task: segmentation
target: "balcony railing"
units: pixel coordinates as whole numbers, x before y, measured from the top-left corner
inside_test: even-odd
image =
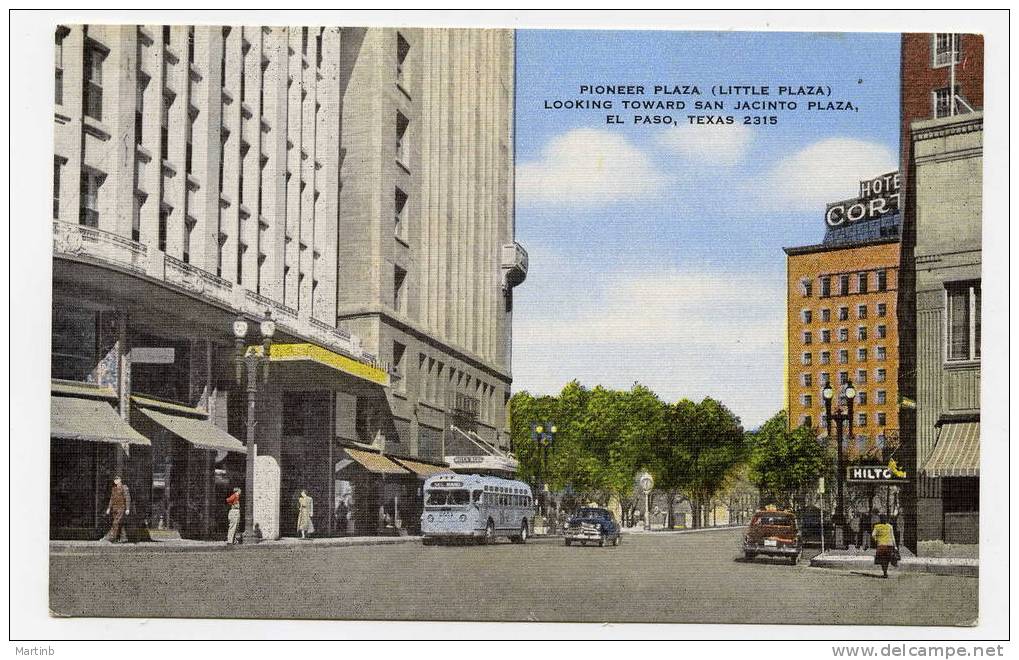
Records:
[[[480,399],[465,394],[460,392],[451,392],[449,395],[449,408],[451,413],[455,415],[470,418],[477,418],[480,411]]]
[[[146,271],[147,249],[145,245],[97,228],[84,225],[55,221],[53,225],[54,231],[53,246],[56,253],[72,255],[76,256],[80,255],[94,258],[142,273]]]
[[[164,255],[165,263],[165,278],[167,282],[180,286],[191,291],[205,295],[227,303],[232,303],[232,283],[207,271],[168,255]]]

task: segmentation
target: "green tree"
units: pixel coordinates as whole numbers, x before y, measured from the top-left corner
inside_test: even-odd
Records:
[[[805,505],[807,496],[816,488],[818,478],[823,476],[831,480],[834,461],[832,450],[819,440],[812,429],[804,427],[789,430],[787,413],[783,410],[772,417],[756,432],[747,435],[751,448],[749,477],[757,487],[763,498],[781,506],[797,509]]]

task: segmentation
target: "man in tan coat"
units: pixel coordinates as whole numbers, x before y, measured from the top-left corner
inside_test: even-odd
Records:
[[[104,540],[115,543],[128,540],[124,517],[130,515],[131,501],[129,488],[123,484],[120,476],[115,476],[108,506],[106,510],[106,515],[112,515],[111,527]]]

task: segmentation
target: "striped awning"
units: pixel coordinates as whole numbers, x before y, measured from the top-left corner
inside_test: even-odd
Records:
[[[405,475],[410,473],[409,471],[384,455],[366,451],[350,448],[344,448],[349,457],[354,461],[370,472],[378,474],[396,474]]]
[[[130,426],[107,401],[74,397],[51,396],[51,438],[123,444],[150,445],[150,441]]]
[[[923,473],[930,477],[979,477],[980,450],[979,452],[980,426],[979,421],[967,421],[963,422],[946,422],[941,425],[935,449],[921,469]]]
[[[198,448],[239,453],[247,453],[247,448],[241,441],[205,419],[171,414],[165,412],[147,408],[140,408],[139,411],[155,423]]]
[[[453,473],[453,471],[448,467],[422,463],[417,461],[402,459],[395,459],[398,463],[409,469],[420,477],[426,479],[429,477],[439,474]]]

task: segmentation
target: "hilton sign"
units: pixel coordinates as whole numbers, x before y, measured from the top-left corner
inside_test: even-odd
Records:
[[[857,198],[834,203],[827,205],[826,214],[826,224],[831,227],[837,227],[847,223],[853,223],[863,220],[868,220],[897,211],[899,207],[900,173],[892,172],[873,179],[860,181],[860,192]]]
[[[904,471],[895,469],[891,466],[875,465],[863,465],[859,466],[851,466],[847,467],[847,481],[853,483],[887,483],[891,484],[908,482]]]

